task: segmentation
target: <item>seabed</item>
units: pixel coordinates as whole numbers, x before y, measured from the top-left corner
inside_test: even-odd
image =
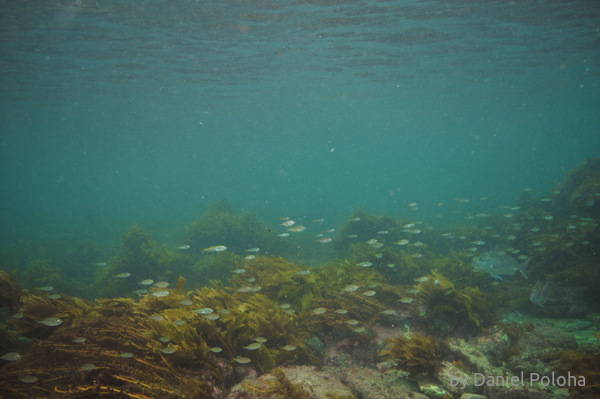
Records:
[[[315,228],[310,222],[278,221],[278,229],[269,229],[253,215],[238,215],[225,200],[214,204],[200,220],[186,227],[181,245],[173,246],[158,243],[137,225],[124,232],[121,252],[105,262],[89,260],[97,272],[92,283],[73,279],[48,262],[34,261],[12,274],[0,272],[0,305],[4,310],[1,338],[0,391],[3,397],[151,398],[600,398],[600,356],[598,347],[600,318],[598,251],[600,243],[600,160],[594,159],[574,170],[547,197],[537,198],[528,190],[505,214],[479,214],[452,228],[439,228],[432,222],[355,211],[342,226],[317,238],[300,236]],[[489,249],[530,260],[526,279],[518,273],[503,275],[501,280],[472,267],[472,258]],[[317,266],[290,259],[297,257],[318,258],[324,247],[334,259]],[[305,253],[293,255],[299,246]]]

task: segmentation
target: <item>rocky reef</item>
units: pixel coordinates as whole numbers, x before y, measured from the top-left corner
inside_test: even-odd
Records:
[[[451,232],[418,220],[376,216],[358,210],[338,230],[333,240],[323,239],[314,245],[333,243],[338,257],[317,268],[282,257],[292,246],[253,215],[237,215],[226,201],[216,203],[203,218],[184,229],[180,248],[158,243],[141,227],[133,226],[123,234],[121,251],[99,267],[87,300],[69,293],[60,283],[63,270],[54,263],[38,260],[13,275],[0,272],[0,307],[4,308],[0,328],[0,391],[5,397],[148,398],[446,398],[590,398],[600,396],[599,295],[600,272],[595,252],[600,242],[600,160],[590,160],[572,172],[547,197],[536,198],[528,190],[505,216],[477,214]],[[473,267],[473,258],[483,251],[497,251],[527,264],[527,280],[518,273],[505,273],[502,278]],[[33,278],[40,271],[50,273],[47,278]]]

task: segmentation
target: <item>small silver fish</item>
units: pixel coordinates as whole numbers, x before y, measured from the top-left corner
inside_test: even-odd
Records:
[[[165,354],[172,354],[176,352],[176,349],[173,347],[168,346],[170,347],[166,347],[162,349],[161,348],[161,352]]]
[[[186,245],[188,244],[184,245],[182,245],[175,248],[178,250],[186,250],[190,248],[190,245]]]
[[[0,357],[0,359],[7,361],[15,361],[19,360],[22,356],[19,353],[15,352],[9,352]]]
[[[126,273],[121,273],[113,276],[116,278],[127,278],[131,276],[131,273],[125,272]]]
[[[356,285],[349,285],[345,287],[344,286],[343,291],[348,292],[353,292],[358,290],[360,288]]]
[[[49,317],[51,318],[47,318],[41,321],[39,321],[39,323],[50,327],[55,327],[61,324],[62,324],[63,321],[61,319],[54,317]]]
[[[29,384],[34,383],[38,381],[38,378],[32,375],[25,375],[20,378],[19,381]]]
[[[256,350],[260,349],[262,346],[262,344],[257,342],[255,342],[243,347],[247,350],[253,351]]]
[[[288,231],[296,233],[305,231],[306,229],[306,227],[302,225],[295,225],[295,226],[288,228]]]
[[[100,267],[104,267],[108,265],[107,264],[106,262],[95,262],[97,263],[93,263],[92,266]]]
[[[203,251],[206,252],[221,252],[226,250],[227,248],[226,246],[222,245],[216,245],[204,249]]]

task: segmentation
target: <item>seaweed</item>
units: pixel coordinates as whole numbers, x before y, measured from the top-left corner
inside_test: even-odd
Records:
[[[30,288],[48,286],[59,287],[63,285],[64,275],[64,271],[57,265],[55,261],[48,259],[36,259],[26,264],[25,267],[17,272],[20,283],[26,287],[32,287]]]
[[[426,311],[427,326],[433,333],[444,336],[451,335],[461,335],[466,336],[473,335],[479,331],[491,326],[498,320],[494,310],[486,299],[486,295],[477,287],[467,287],[461,290],[456,288],[452,282],[438,272],[433,272],[426,281],[421,282],[417,287],[420,291],[419,298],[425,305]]]
[[[202,254],[203,249],[215,245],[227,244],[228,251],[241,255],[250,247],[260,247],[263,254],[282,255],[286,254],[291,248],[290,244],[285,240],[280,239],[270,228],[266,227],[256,215],[246,213],[238,215],[231,204],[226,200],[220,200],[210,205],[202,218],[189,224],[183,233],[184,241],[190,245],[190,252],[197,255]]]
[[[194,397],[209,398],[216,390],[224,390],[223,367],[218,358],[209,352],[205,337],[217,331],[214,322],[203,319],[189,310],[183,310],[178,302],[183,299],[184,279],[179,279],[175,289],[167,297],[159,298],[148,295],[137,302],[130,298],[108,299],[95,303],[65,296],[55,300],[26,292],[22,295],[18,309],[24,317],[11,320],[20,335],[37,339],[29,351],[17,362],[6,365],[0,378],[0,390],[15,396],[45,396],[68,395],[85,398],[112,395],[135,398],[150,396],[158,398],[182,398],[193,393]],[[55,326],[42,325],[38,321],[50,316],[60,318],[62,323]],[[19,378],[25,375],[35,376],[39,380],[32,385],[20,383]],[[166,344],[157,339],[167,335],[171,342]],[[151,318],[158,311],[162,319]],[[184,323],[173,323],[180,318],[186,319]],[[166,347],[173,348],[173,353],[163,351]]]
[[[126,296],[139,287],[137,283],[139,280],[151,277],[164,280],[172,279],[181,274],[191,274],[192,260],[190,256],[169,248],[165,245],[157,243],[145,230],[138,226],[133,226],[124,233],[122,239],[123,245],[121,254],[110,261],[103,274],[99,279],[100,295],[106,297]],[[121,273],[131,273],[131,278],[114,278]]]
[[[196,287],[209,286],[211,281],[227,281],[231,278],[233,270],[242,268],[240,256],[232,252],[225,251],[223,252],[215,253],[208,256],[203,256],[193,265],[193,273],[191,274],[193,285]]]
[[[385,214],[380,216],[373,215],[361,210],[356,210],[350,217],[338,230],[334,244],[335,249],[340,256],[346,255],[351,247],[357,243],[366,241],[375,238],[386,243],[391,244],[402,236],[403,225],[409,222],[409,219],[397,220]],[[384,234],[378,234],[378,232],[387,232]]]
[[[298,399],[309,399],[314,396],[300,384],[293,384],[280,368],[276,368],[271,371],[271,375],[263,377],[254,383],[245,385],[251,392],[255,392],[259,398],[275,398]]]
[[[388,339],[388,347],[380,352],[380,356],[389,357],[396,362],[398,368],[407,371],[411,377],[424,373],[431,375],[439,368],[443,351],[441,345],[433,337],[429,337],[419,334],[411,334],[410,336]]]
[[[7,274],[5,271],[0,270],[0,308],[5,308],[11,311],[14,311],[19,303],[23,290],[18,282],[16,276]]]
[[[569,396],[574,398],[585,397],[598,397],[600,394],[600,353],[587,353],[574,350],[569,350],[548,355],[545,360],[550,362],[551,367],[560,375],[572,375],[576,376],[578,382],[581,377],[585,378],[585,384],[569,384],[569,390],[577,394]]]

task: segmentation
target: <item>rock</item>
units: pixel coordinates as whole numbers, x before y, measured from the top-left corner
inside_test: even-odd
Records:
[[[481,395],[477,394],[469,393],[464,393],[461,397],[460,399],[487,399],[486,396]]]
[[[552,354],[563,351],[577,349],[578,345],[574,336],[557,328],[544,326],[535,329],[526,336],[519,340],[519,345],[522,355],[518,357],[514,357],[510,359],[509,364],[510,368],[516,373],[522,372],[528,375],[532,373],[542,374],[546,374],[551,371],[550,367],[542,360]]]
[[[461,338],[454,338],[449,340],[448,341],[448,349],[459,359],[460,359],[474,372],[482,373],[487,375],[494,374],[494,368],[486,354],[482,352],[479,346],[473,341],[473,343],[468,342]]]
[[[342,371],[341,375],[342,383],[343,381],[358,398],[365,399],[398,398],[410,397],[416,399],[428,399],[428,397],[418,392],[419,390],[418,386],[406,379],[407,373],[395,369],[382,372],[371,368],[356,366],[352,366]]]
[[[327,394],[334,394],[343,397],[352,397],[353,394],[349,387],[345,386],[340,379],[338,369],[330,369],[326,368],[319,370],[312,366],[296,366],[283,369],[292,383],[306,385],[308,391],[312,393],[316,399],[323,399],[327,398]]]
[[[551,397],[547,393],[535,387],[519,387],[493,386],[486,388],[486,393],[487,397],[497,399],[548,399]]]
[[[524,354],[527,353],[533,356],[539,356],[572,349],[576,349],[578,345],[575,337],[571,334],[562,330],[552,327],[538,327],[532,331],[526,336],[520,340],[519,344]]]
[[[450,362],[444,361],[436,374],[437,379],[441,382],[441,384],[447,391],[456,396],[466,393],[471,393],[483,390],[478,387],[474,387],[474,381],[471,373],[467,373]]]
[[[296,384],[303,388],[314,399],[327,399],[329,395],[337,395],[337,397],[353,397],[352,391],[340,381],[337,370],[331,369],[318,370],[312,366],[293,366],[289,367],[279,367],[292,384]],[[278,394],[269,394],[268,391],[272,386],[276,378],[272,373],[267,373],[257,378],[250,375],[235,386],[233,388],[227,399],[282,399]]]

